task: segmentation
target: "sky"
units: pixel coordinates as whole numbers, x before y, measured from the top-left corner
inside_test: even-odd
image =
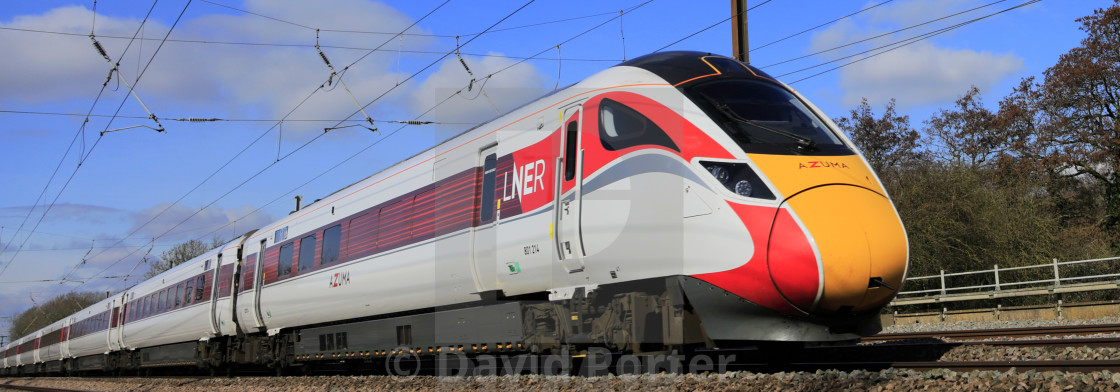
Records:
[[[0,8],[0,241],[0,332],[6,334],[9,318],[37,303],[71,291],[119,291],[137,283],[151,261],[174,244],[193,239],[230,239],[288,214],[296,194],[311,202],[537,97],[631,58],[661,50],[689,50],[732,55],[730,9],[727,1],[645,0],[569,1],[363,0],[218,0],[94,1],[7,1]],[[748,15],[750,62],[795,88],[832,118],[840,118],[866,97],[879,115],[891,98],[916,127],[975,85],[991,109],[1024,77],[1038,77],[1084,37],[1077,19],[1114,3],[1103,0],[871,0],[751,0]],[[408,126],[396,122],[416,119],[434,123]]]

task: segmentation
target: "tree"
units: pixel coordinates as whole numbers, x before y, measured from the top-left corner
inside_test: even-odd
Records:
[[[8,331],[9,341],[13,341],[86,308],[105,298],[105,294],[96,292],[72,292],[54,298],[40,305],[34,306],[14,317]]]
[[[910,127],[908,116],[898,116],[895,111],[896,101],[892,98],[885,107],[885,111],[880,119],[875,117],[867,98],[863,98],[860,105],[855,109],[851,110],[849,117],[834,119],[835,123],[847,132],[851,139],[861,150],[875,171],[881,173],[887,168],[896,167],[902,163],[918,156],[918,147],[919,135],[917,131]]]
[[[1053,172],[1061,176],[1070,177],[1088,176],[1099,182],[1105,206],[1102,228],[1111,235],[1113,247],[1120,247],[1120,134],[1120,0],[1116,0],[1110,8],[1096,10],[1093,15],[1078,19],[1087,35],[1079,45],[1060,57],[1058,63],[1044,72],[1044,82],[1037,87],[1039,116],[1037,144],[1024,150],[1039,152],[1041,159],[1054,164]]]
[[[209,243],[193,239],[176,245],[160,254],[160,259],[151,265],[144,278],[149,279],[182,263],[199,256],[222,245],[226,242],[216,237],[211,239]]]
[[[982,165],[994,163],[994,159],[1006,151],[1006,139],[995,123],[996,115],[984,107],[979,89],[973,85],[969,90],[955,101],[955,107],[948,109],[942,108],[925,123],[927,127],[926,132],[932,139],[938,151],[937,158],[955,165],[961,165],[977,169]]]

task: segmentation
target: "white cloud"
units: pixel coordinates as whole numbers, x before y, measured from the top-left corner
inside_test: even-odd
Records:
[[[170,39],[216,42],[256,42],[298,46],[261,46],[166,42],[136,88],[139,96],[157,116],[189,115],[264,118],[281,118],[330,77],[330,72],[315,49],[316,31],[251,15],[210,14],[183,21],[172,33]],[[101,86],[110,67],[87,39],[93,14],[79,5],[54,9],[43,14],[18,17],[3,27],[82,34],[73,36],[25,32],[4,32],[16,39],[0,40],[0,52],[9,54],[0,59],[0,101],[21,101],[25,103],[60,102],[70,99],[91,99]],[[395,40],[392,35],[322,32],[318,41],[338,72],[353,64],[345,73],[345,82],[363,106],[407,76],[396,72],[398,57],[397,48],[424,49],[436,43],[435,38],[409,35]],[[294,0],[252,0],[243,5],[246,10],[320,29],[397,32],[409,26],[414,19],[384,4],[363,0],[328,0],[313,2]],[[340,119],[358,110],[349,94],[337,87],[337,77],[332,85],[317,93],[291,118]],[[96,35],[112,59],[120,57],[129,41],[111,36],[131,37],[141,21],[98,14]],[[155,51],[159,40],[132,44],[119,67],[126,81],[134,79]],[[170,27],[150,20],[141,35],[147,38],[162,38]],[[366,111],[376,118],[378,108],[407,93],[406,87],[396,94],[388,96]],[[128,91],[122,86],[102,99],[106,102],[119,102]],[[130,97],[125,111],[144,113]],[[363,58],[369,50],[391,40],[382,50]],[[304,128],[322,130],[321,123]],[[425,33],[421,28],[412,28],[410,33]],[[119,84],[114,78],[109,87],[114,90]],[[284,130],[299,130],[295,124]]]
[[[861,29],[856,23],[849,19],[845,19],[835,23],[828,28],[819,32],[813,34],[810,42],[809,51],[814,52],[830,49],[851,42],[856,37],[863,35],[871,36],[875,34],[867,34],[868,32]]]
[[[18,16],[10,23],[1,25],[9,28],[53,31],[82,34],[78,36],[66,36],[18,31],[6,31],[0,43],[0,68],[5,69],[0,74],[0,99],[32,102],[90,96],[100,87],[110,66],[96,51],[88,37],[80,36],[89,34],[93,12],[79,6],[69,6],[53,9],[41,15]],[[140,20],[103,17],[98,20],[98,33],[109,35],[131,35]],[[107,50],[124,48],[108,42],[102,42]]]
[[[445,60],[436,72],[430,75],[415,91],[409,100],[413,111],[419,113],[427,110],[457,91],[463,89],[462,93],[438,107],[433,113],[436,121],[455,122],[481,122],[495,117],[500,112],[505,113],[549,91],[548,81],[552,78],[543,74],[534,66],[528,63],[519,64],[509,69],[505,68],[515,63],[515,60],[499,57],[463,57],[478,80],[483,80],[485,76],[505,69],[488,80],[483,85],[475,84],[468,92],[465,88],[470,84],[471,78],[456,57]]]
[[[819,55],[815,60],[840,60],[828,67],[846,63],[877,53],[882,53],[845,66],[838,71],[843,105],[857,105],[862,97],[867,97],[874,104],[884,103],[891,98],[896,98],[901,106],[908,107],[951,101],[974,85],[984,91],[1023,69],[1023,58],[1013,53],[996,53],[943,46],[935,37],[883,52],[884,46],[944,26],[943,23],[927,28],[886,35],[882,37]],[[912,0],[885,5],[857,17],[839,22],[813,35],[808,51],[815,52],[876,36],[905,27],[928,21],[935,15],[947,15],[977,6],[976,0]],[[869,50],[874,51],[848,58],[843,58]],[[957,18],[944,22],[957,23]]]
[[[1000,81],[1020,71],[1023,67],[1023,59],[1010,53],[998,54],[960,49],[939,48],[929,43],[918,43],[877,56],[873,59],[856,63],[842,69],[839,86],[845,91],[844,104],[857,105],[861,97],[867,97],[873,102],[884,102],[892,98],[908,105],[950,101],[966,91],[970,85],[975,85],[985,92]]]
[[[210,207],[200,211],[194,208],[178,204],[162,203],[136,213],[133,218],[135,224],[128,232],[137,231],[134,237],[143,238],[160,236],[162,242],[195,239],[221,227],[226,226],[213,235],[228,240],[249,230],[262,227],[273,221],[273,217],[262,211],[254,212],[255,208],[248,206],[229,208]]]
[[[873,22],[891,24],[902,27],[923,23],[937,16],[948,15],[976,7],[982,3],[976,0],[911,0],[877,7],[868,12]]]

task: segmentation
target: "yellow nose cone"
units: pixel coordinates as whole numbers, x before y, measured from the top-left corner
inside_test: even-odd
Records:
[[[806,228],[819,253],[823,275],[823,292],[813,312],[827,314],[842,310],[859,311],[871,309],[884,305],[896,294],[901,285],[908,258],[908,247],[903,227],[890,201],[882,195],[861,187],[846,185],[832,185],[812,188],[786,200]]]

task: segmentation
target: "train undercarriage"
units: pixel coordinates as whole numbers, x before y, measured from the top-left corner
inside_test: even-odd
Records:
[[[572,364],[571,359],[597,355],[628,355],[643,358],[684,357],[699,350],[753,346],[780,347],[785,350],[805,342],[854,340],[879,331],[878,314],[854,315],[828,320],[783,315],[752,304],[710,284],[691,277],[677,276],[589,288],[573,288],[565,299],[549,298],[549,293],[511,297],[486,292],[483,301],[384,317],[347,321],[144,348],[22,366],[11,375],[72,375],[95,374],[142,375],[171,372],[207,373],[217,375],[253,370],[277,374],[303,373],[322,368],[347,370],[372,369],[391,374],[406,374],[420,363],[437,366],[452,373],[478,368],[480,361],[529,372],[556,371]],[[535,358],[521,365],[507,358]],[[545,369],[551,357],[555,369]]]

